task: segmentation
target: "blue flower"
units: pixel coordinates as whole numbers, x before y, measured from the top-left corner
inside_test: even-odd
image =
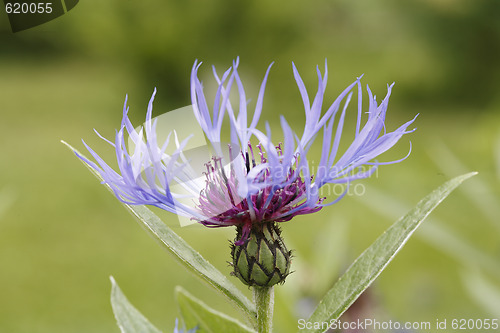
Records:
[[[301,95],[306,118],[303,132],[300,136],[292,130],[283,115],[280,120],[283,142],[272,141],[270,124],[265,123],[265,132],[257,128],[261,116],[266,84],[272,64],[267,69],[257,97],[254,110],[249,110],[246,93],[238,72],[239,58],[221,77],[213,70],[217,86],[213,106],[209,106],[198,73],[201,63],[195,62],[191,74],[191,96],[194,115],[209,142],[213,157],[206,160],[202,183],[186,151],[189,135],[180,142],[177,132],[169,133],[165,141],[159,143],[157,137],[157,119],[152,119],[152,107],[156,89],[150,101],[144,126],[135,129],[128,117],[127,99],[125,102],[120,130],[116,132],[114,142],[106,140],[116,151],[118,171],[113,170],[94,150],[84,143],[96,162],[80,157],[99,173],[121,201],[133,205],[152,205],[198,222],[208,227],[236,226],[241,237],[235,244],[240,246],[247,240],[252,228],[268,223],[290,221],[294,216],[313,213],[340,200],[347,192],[349,184],[353,181],[369,177],[381,165],[400,162],[409,155],[394,161],[380,162],[375,159],[394,146],[403,135],[413,131],[408,129],[416,117],[392,131],[386,130],[385,119],[392,85],[388,86],[387,96],[379,104],[367,85],[367,110],[363,112],[361,77],[351,84],[327,107],[323,105],[328,73],[326,63],[324,75],[317,67],[318,88],[312,103],[302,80],[293,63],[293,73]],[[352,141],[344,151],[339,150],[348,105],[356,89],[358,98],[356,123]],[[326,197],[321,195],[321,189],[330,184],[346,184],[345,191],[328,202]],[[313,160],[310,151],[314,144],[322,146],[318,164],[314,168],[308,163]],[[125,143],[125,131],[135,147],[129,151]],[[230,97],[235,90],[240,102],[235,106]],[[229,130],[230,144],[222,144],[224,135]],[[173,148],[173,153],[166,153],[167,147]]]

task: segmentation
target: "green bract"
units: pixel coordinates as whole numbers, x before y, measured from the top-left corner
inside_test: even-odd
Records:
[[[249,286],[268,287],[272,286],[278,283],[283,283],[290,273],[291,255],[291,251],[288,251],[281,237],[281,232],[278,226],[274,223],[264,223],[261,228],[254,228],[250,234],[249,239],[242,245],[232,245],[232,254],[234,273],[243,283]],[[238,228],[236,239],[241,239],[241,228]]]

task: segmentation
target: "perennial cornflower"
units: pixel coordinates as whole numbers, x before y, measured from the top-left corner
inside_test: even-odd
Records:
[[[217,86],[213,106],[209,106],[198,72],[201,63],[195,62],[191,74],[191,96],[194,115],[207,140],[213,156],[205,161],[204,172],[201,176],[186,151],[189,135],[180,141],[177,131],[170,132],[164,142],[158,143],[157,120],[151,117],[155,92],[150,100],[144,126],[135,129],[129,119],[126,99],[120,129],[116,134],[114,142],[107,141],[116,151],[119,172],[115,171],[93,150],[85,144],[97,163],[79,156],[98,172],[122,202],[134,205],[152,205],[190,219],[208,227],[236,226],[237,233],[232,250],[234,274],[249,286],[270,286],[283,281],[290,272],[290,254],[281,237],[278,223],[288,221],[297,215],[310,214],[335,203],[345,195],[352,181],[369,177],[380,165],[400,162],[408,156],[394,161],[380,162],[375,159],[395,145],[402,136],[413,131],[408,129],[415,119],[410,120],[391,132],[386,129],[385,118],[392,85],[388,86],[388,93],[379,105],[367,85],[368,106],[365,117],[363,111],[361,77],[351,84],[324,110],[323,104],[328,75],[326,61],[324,74],[317,68],[318,88],[312,104],[302,79],[293,63],[293,73],[301,95],[305,112],[305,127],[300,137],[294,132],[284,117],[280,118],[283,142],[273,142],[270,125],[266,123],[264,132],[257,128],[262,111],[266,84],[272,64],[267,69],[257,97],[253,112],[249,111],[246,93],[238,70],[239,59],[220,77],[213,68]],[[343,152],[339,150],[347,108],[354,91],[358,90],[357,119],[353,135],[354,139]],[[321,189],[330,184],[345,184],[345,192],[329,201],[321,193]],[[314,169],[309,165],[311,146],[318,141],[322,148],[319,162]],[[231,92],[239,97],[238,108],[230,99]],[[229,144],[223,144],[223,133],[227,132],[229,126]],[[127,148],[125,141],[126,132],[132,144]],[[173,152],[166,153],[169,146],[173,146]]]

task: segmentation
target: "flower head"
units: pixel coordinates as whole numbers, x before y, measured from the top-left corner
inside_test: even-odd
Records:
[[[116,133],[114,142],[105,140],[115,148],[119,172],[115,171],[93,150],[85,144],[97,163],[80,156],[98,172],[112,189],[119,200],[129,204],[152,205],[196,221],[208,227],[237,226],[239,237],[235,242],[236,246],[244,245],[253,229],[262,230],[264,224],[290,221],[294,216],[313,213],[340,200],[346,192],[330,201],[320,194],[323,187],[329,184],[349,184],[353,181],[369,177],[379,165],[402,161],[379,162],[374,159],[394,146],[403,135],[413,131],[408,129],[415,119],[410,120],[391,132],[385,128],[385,119],[392,86],[388,86],[388,94],[379,104],[367,86],[368,106],[364,117],[360,77],[350,85],[325,109],[323,105],[328,73],[325,65],[324,75],[317,69],[318,89],[312,103],[295,65],[292,70],[303,101],[306,117],[304,129],[299,137],[281,115],[282,142],[272,142],[270,125],[266,123],[264,132],[257,128],[262,111],[266,83],[272,65],[267,69],[253,110],[249,110],[244,87],[238,72],[238,59],[221,77],[213,70],[217,88],[213,105],[209,107],[198,72],[201,63],[195,62],[191,74],[191,94],[194,116],[205,135],[212,152],[212,157],[207,159],[201,176],[186,149],[190,136],[179,138],[182,133],[170,132],[164,142],[158,142],[157,119],[152,119],[152,108],[155,92],[149,103],[145,125],[137,129],[129,121],[126,100],[121,127]],[[357,118],[353,141],[344,152],[339,150],[347,108],[356,86],[358,95]],[[321,144],[321,155],[314,171],[309,165],[310,149],[313,144]],[[230,93],[235,91],[239,98],[237,106],[230,99]],[[227,132],[229,126],[229,144],[222,144],[223,134]],[[126,132],[133,147],[128,150],[125,141]]]

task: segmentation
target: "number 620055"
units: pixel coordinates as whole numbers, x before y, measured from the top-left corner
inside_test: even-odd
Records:
[[[8,2],[5,6],[6,12],[8,14],[41,14],[45,13],[49,14],[53,12],[52,3],[42,3],[44,2],[38,3],[12,3]]]

